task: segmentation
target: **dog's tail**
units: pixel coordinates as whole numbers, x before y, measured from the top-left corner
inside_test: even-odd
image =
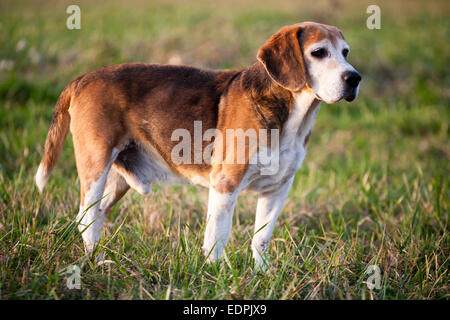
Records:
[[[61,93],[55,107],[50,126],[45,143],[43,156],[35,177],[35,181],[40,192],[42,192],[51,172],[55,165],[60,155],[69,129],[70,121],[70,116],[68,111],[70,106],[73,87],[73,81]]]

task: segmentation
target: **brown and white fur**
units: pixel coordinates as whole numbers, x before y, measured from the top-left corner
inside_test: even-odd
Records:
[[[267,267],[265,255],[276,221],[297,171],[303,162],[312,127],[321,101],[332,103],[342,99],[353,100],[358,94],[360,76],[346,60],[348,47],[341,32],[335,27],[309,22],[286,26],[273,35],[258,51],[256,64],[240,70],[213,71],[184,66],[129,63],[103,68],[79,77],[65,88],[57,102],[46,141],[43,157],[36,175],[37,187],[42,190],[60,154],[69,128],[72,134],[77,168],[81,186],[80,212],[77,218],[86,250],[91,253],[100,239],[106,212],[131,188],[142,194],[150,193],[152,183],[173,182],[186,182],[210,188],[203,249],[210,262],[220,258],[230,234],[233,210],[239,193],[245,190],[255,192],[259,195],[256,212],[255,235],[251,243],[256,267]],[[177,143],[171,139],[173,130],[180,128],[193,132],[194,121],[201,121],[203,133],[209,129],[225,130],[230,129],[279,129],[279,169],[274,175],[261,175],[261,165],[250,164],[248,160],[258,152],[250,149],[245,163],[229,164],[214,160],[210,163],[176,164],[171,159],[171,150]],[[232,153],[220,139],[214,142],[213,153],[221,148],[225,159]],[[203,148],[208,145],[209,141],[203,141]]]

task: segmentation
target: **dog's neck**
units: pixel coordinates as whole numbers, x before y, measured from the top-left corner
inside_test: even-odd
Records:
[[[284,124],[282,134],[282,140],[285,146],[295,147],[297,143],[304,146],[306,145],[305,139],[309,136],[319,108],[320,102],[316,97],[312,90],[306,88],[301,91],[293,94],[293,99],[291,111],[287,120]]]
[[[304,131],[309,131],[314,121],[320,102],[316,97],[312,90],[308,88],[306,88],[301,91],[293,94],[293,98],[292,109],[290,113],[289,117],[285,124],[284,129],[291,131],[296,131],[298,136],[304,134]]]
[[[288,119],[293,100],[292,94],[287,90],[279,85],[271,79],[261,62],[257,62],[244,70],[240,79],[240,84],[251,101],[251,107],[255,109],[256,115],[261,121],[264,127],[268,129],[273,129],[277,128],[282,130],[284,124]]]

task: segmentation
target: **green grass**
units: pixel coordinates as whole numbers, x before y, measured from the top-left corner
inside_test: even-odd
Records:
[[[424,299],[449,299],[449,293],[449,140],[450,84],[449,5],[447,1],[379,2],[382,12],[382,30],[367,30],[365,10],[371,1],[261,1],[212,3],[207,1],[193,2],[148,3],[137,0],[96,5],[82,2],[82,30],[69,32],[65,27],[65,7],[72,2],[2,1],[0,7],[0,107],[0,299],[7,299]],[[308,154],[277,223],[270,249],[271,265],[267,273],[254,273],[250,247],[256,201],[254,196],[241,196],[234,215],[232,235],[226,251],[228,259],[221,265],[206,265],[201,250],[208,190],[187,186],[154,186],[154,193],[146,198],[131,192],[109,214],[101,247],[108,261],[101,266],[85,256],[81,239],[73,220],[78,210],[79,192],[71,139],[67,139],[62,156],[42,195],[38,194],[33,181],[56,100],[63,87],[76,76],[104,65],[133,61],[168,63],[174,61],[209,68],[239,68],[254,62],[258,47],[281,26],[304,20],[312,20],[337,25],[344,33],[352,51],[349,59],[363,75],[360,98],[351,104],[345,102],[322,106],[314,127]],[[75,263],[81,266],[82,290],[68,290],[64,270]],[[366,285],[368,265],[379,265],[382,274],[381,289],[369,290]],[[18,42],[26,46],[18,51]]]

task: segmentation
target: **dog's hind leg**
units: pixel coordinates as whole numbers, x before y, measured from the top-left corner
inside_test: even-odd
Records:
[[[94,153],[82,152],[84,153],[76,152],[77,167],[79,174],[81,188],[81,194],[80,211],[77,217],[78,228],[82,235],[86,251],[91,254],[100,239],[105,218],[105,214],[100,209],[100,205],[104,192],[105,186],[109,172],[113,163],[117,157],[119,150],[115,149],[103,148],[104,152],[98,150]],[[79,146],[74,138],[74,146],[76,151]]]
[[[118,155],[117,159],[113,165],[113,167],[122,178],[127,185],[141,194],[144,195],[151,193],[152,182],[156,179],[158,170],[148,156],[133,143],[128,146]]]
[[[111,168],[108,175],[106,184],[104,192],[104,198],[101,200],[100,209],[105,216],[109,211],[126,193],[130,187],[122,175],[118,172],[116,164],[114,163]]]

